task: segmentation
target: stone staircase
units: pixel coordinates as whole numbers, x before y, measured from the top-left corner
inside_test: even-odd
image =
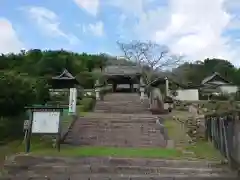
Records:
[[[150,114],[128,114],[106,113],[89,113],[89,114],[77,121],[72,129],[70,130],[68,135],[65,140],[66,144],[76,145],[91,146],[102,146],[125,147],[165,147],[166,143],[163,136],[161,127],[156,123],[156,117]]]
[[[35,180],[87,180],[156,180],[208,180],[237,180],[236,174],[223,167],[219,164],[215,162],[193,161],[168,160],[154,159],[148,159],[116,158],[112,157],[104,158],[89,157],[81,158],[71,158],[49,157],[19,156],[18,156],[13,159],[10,164],[5,164],[9,174],[5,179],[14,180],[26,180],[30,179]]]
[[[140,96],[136,93],[115,93],[111,94],[107,94],[104,98],[104,101],[99,101],[96,103],[95,112],[106,113],[112,113],[131,114],[140,114],[138,113],[145,114],[150,114],[150,111],[148,110],[149,104],[148,105],[148,101],[146,98],[142,103],[140,100]]]
[[[69,131],[68,135],[65,140],[66,144],[76,145],[91,146],[102,146],[125,147],[164,147],[166,143],[159,124],[156,124],[157,117],[151,114],[144,105],[140,102],[140,98],[138,94],[128,93],[116,93],[112,94],[106,95],[104,101],[98,101],[96,105],[94,113],[88,113],[85,117],[81,117],[75,124],[73,128]]]

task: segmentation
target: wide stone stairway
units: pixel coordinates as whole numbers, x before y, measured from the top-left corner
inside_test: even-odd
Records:
[[[139,97],[141,97],[136,93],[112,93],[114,94],[109,94],[104,97],[104,101],[98,101],[95,108],[95,112],[106,113],[111,113],[130,114],[150,114],[150,113],[147,108],[149,107],[148,104],[148,100],[141,102]]]
[[[166,143],[161,132],[161,126],[158,124],[156,124],[157,117],[151,114],[147,109],[145,104],[140,102],[139,94],[125,93],[117,93],[115,94],[110,94],[105,97],[104,101],[100,101],[96,103],[95,110],[93,113],[90,113],[85,116],[80,118],[69,132],[66,138],[65,143],[73,145],[93,146],[134,147],[164,147]]]
[[[230,180],[237,180],[236,175],[227,168],[218,162],[195,161],[179,160],[154,159],[136,158],[100,157],[77,157],[73,158],[53,157],[41,157],[26,155],[18,155],[6,164],[6,169],[10,175],[15,175],[9,178],[15,180],[23,180],[32,179],[41,180],[45,179],[54,180],[176,180],[180,179],[185,180],[219,180],[223,179]],[[90,113],[83,117],[80,117],[69,132],[64,143],[69,145],[82,146],[100,146],[123,147],[131,147],[135,149],[145,147],[154,147],[165,148],[166,144],[162,131],[161,125],[156,122],[156,116],[152,115],[147,109],[147,102],[141,103],[138,94],[117,93],[106,95],[104,101],[97,101],[94,112]]]

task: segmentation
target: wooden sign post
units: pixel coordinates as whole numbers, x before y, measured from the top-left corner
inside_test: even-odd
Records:
[[[63,111],[63,107],[61,107],[60,107],[38,106],[40,107],[26,107],[29,111],[29,124],[26,135],[26,152],[28,153],[30,152],[31,140],[31,135],[33,134],[52,135],[56,135],[57,142],[57,148],[59,152],[60,150],[61,128],[60,124]]]

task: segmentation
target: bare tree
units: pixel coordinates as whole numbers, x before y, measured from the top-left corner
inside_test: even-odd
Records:
[[[133,41],[129,43],[116,42],[124,54],[125,58],[134,62],[139,66],[146,77],[147,83],[151,81],[154,74],[157,70],[158,71],[178,65],[181,61],[183,56],[179,56],[171,54],[167,46],[160,45],[156,43],[150,41],[146,42],[137,41]]]

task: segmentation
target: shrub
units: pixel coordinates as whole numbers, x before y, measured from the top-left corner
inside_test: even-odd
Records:
[[[52,93],[51,98],[51,104],[67,105],[68,105],[69,101],[69,93],[65,92],[54,92],[56,93]],[[50,103],[49,101],[48,103]]]
[[[18,137],[22,132],[23,122],[26,116],[24,116],[25,112],[25,107],[34,104],[45,104],[48,99],[49,99],[49,95],[47,83],[42,79],[36,79],[30,78],[25,75],[21,74],[17,74],[13,72],[6,72],[0,71],[0,86],[1,90],[0,97],[0,140],[7,137],[11,138],[12,137]]]
[[[80,103],[83,107],[83,111],[88,111],[93,109],[95,105],[95,99],[86,97],[87,98],[83,98]]]
[[[95,84],[95,78],[92,72],[82,72],[78,74],[77,73],[76,79],[80,82],[81,86],[85,88],[86,89],[93,89]]]
[[[12,140],[13,139],[23,138],[23,123],[25,119],[27,119],[26,113],[25,115],[23,112],[23,114],[13,117],[0,117],[0,141]]]
[[[0,86],[1,90],[0,97],[0,114],[3,116],[14,116],[19,114],[24,111],[24,107],[31,104],[35,102],[36,98],[34,90],[34,86],[35,85],[31,84],[30,80],[23,79],[20,75],[13,74],[2,72],[0,74]]]

